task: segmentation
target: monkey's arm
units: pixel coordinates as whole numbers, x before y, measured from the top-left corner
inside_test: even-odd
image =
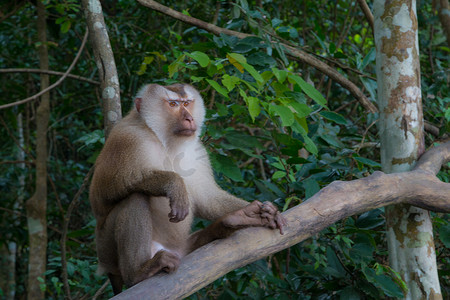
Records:
[[[199,194],[194,196],[195,201],[194,202],[195,215],[201,218],[209,220],[214,221],[227,214],[235,211],[247,206],[249,202],[234,196],[218,187],[215,182],[210,182],[204,187],[202,196]]]
[[[153,170],[143,173],[142,180],[130,184],[127,188],[129,194],[136,192],[143,193],[150,196],[164,196],[169,198],[171,210],[169,214],[169,218],[171,222],[179,222],[185,219],[189,212],[189,200],[188,195],[184,181],[177,173],[168,171]]]
[[[90,193],[91,206],[97,219],[105,218],[111,210],[116,204],[134,193],[141,193],[149,196],[163,196],[169,198],[171,210],[169,217],[171,222],[178,222],[183,220],[187,215],[189,211],[189,199],[183,179],[177,173],[166,171],[147,169],[140,172],[131,172],[127,173],[123,169],[116,174],[109,172],[104,168],[99,168],[94,176],[91,186]]]
[[[253,202],[240,209],[227,214],[223,216],[206,228],[191,234],[189,240],[188,253],[214,240],[227,237],[237,230],[243,228],[252,226],[267,227],[273,229],[279,228],[281,234],[284,234],[283,230],[287,223],[285,219],[271,202],[266,202],[262,203],[258,201],[253,201]]]

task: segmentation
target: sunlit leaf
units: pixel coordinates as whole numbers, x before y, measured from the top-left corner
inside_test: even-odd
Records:
[[[215,81],[214,80],[206,79],[209,84],[218,92],[222,95],[227,98],[229,98],[227,90],[221,86]]]
[[[194,59],[199,63],[201,67],[206,67],[210,62],[209,56],[204,53],[199,51],[195,51],[191,53],[186,53],[186,55]]]

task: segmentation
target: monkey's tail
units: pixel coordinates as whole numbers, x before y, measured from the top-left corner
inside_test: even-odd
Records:
[[[99,263],[97,268],[96,273],[97,276],[101,276],[107,273],[107,268],[100,263]]]

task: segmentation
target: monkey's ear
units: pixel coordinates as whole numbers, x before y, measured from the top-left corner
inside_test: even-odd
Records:
[[[138,112],[140,113],[141,105],[142,102],[142,98],[138,97],[136,97],[134,101],[135,102],[135,106]]]

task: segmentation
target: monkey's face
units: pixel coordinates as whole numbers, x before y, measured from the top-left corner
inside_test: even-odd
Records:
[[[197,90],[191,86],[186,84],[175,84],[167,86],[162,86],[155,84],[150,84],[143,88],[138,94],[135,100],[136,104],[136,108],[145,121],[148,126],[156,133],[163,143],[174,138],[189,138],[198,136],[204,119],[205,111],[203,100]]]
[[[165,107],[171,117],[173,121],[173,134],[177,136],[187,136],[185,137],[193,136],[197,130],[197,126],[196,121],[193,116],[193,111],[195,107],[195,99],[188,99],[184,98],[174,99],[169,98],[170,99],[165,99],[166,103]]]

